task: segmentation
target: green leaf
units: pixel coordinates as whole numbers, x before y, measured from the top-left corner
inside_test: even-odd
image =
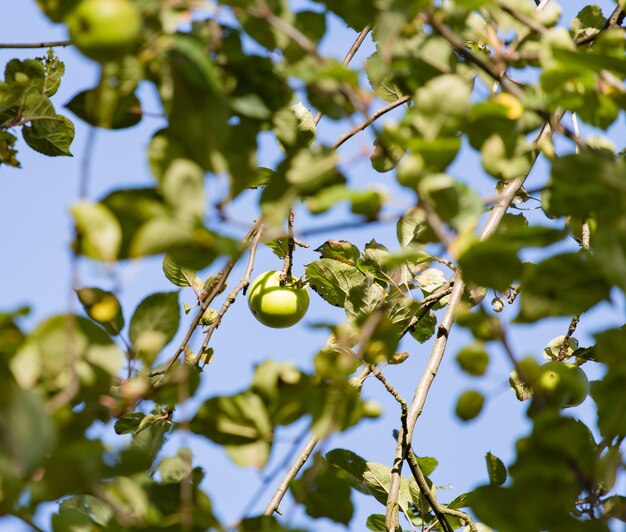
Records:
[[[191,430],[196,433],[202,435],[219,444],[226,446],[231,458],[235,458],[240,465],[263,467],[267,461],[273,437],[273,431],[268,412],[261,397],[255,393],[248,391],[231,396],[221,396],[208,399],[201,407],[191,423]]]
[[[372,462],[367,462],[351,451],[342,449],[335,449],[326,454],[326,459],[328,463],[348,473],[352,487],[363,493],[371,495],[384,506],[387,500],[391,479],[391,467]],[[406,512],[412,500],[409,485],[413,485],[414,491],[419,491],[412,478],[410,483],[407,479],[402,478],[400,488],[398,502],[399,506]]]
[[[279,238],[280,239],[271,240],[263,243],[270,248],[277,257],[282,260],[287,256],[288,250],[288,238]]]
[[[432,139],[426,139],[415,136],[408,140],[408,145],[413,155],[421,158],[425,170],[435,173],[444,172],[447,168],[455,159],[461,147],[461,141],[457,136],[447,137],[439,137]]]
[[[344,304],[347,316],[352,319],[356,319],[369,315],[377,309],[384,303],[386,295],[385,289],[377,283],[373,277],[369,275],[365,277],[360,285],[353,286],[350,290]],[[395,350],[395,346],[389,348]]]
[[[106,526],[113,514],[111,508],[102,500],[90,495],[79,495],[64,500],[59,504],[60,512],[52,516],[53,530],[67,530],[63,527],[68,521],[71,527],[67,528],[68,532],[74,532],[76,523],[86,526],[96,524],[102,527]],[[88,523],[84,518],[89,519]]]
[[[141,121],[141,104],[134,92],[119,98],[115,92],[103,94],[103,90],[91,89],[76,94],[65,106],[76,115],[76,116],[92,126],[110,129],[122,129],[132,127]]]
[[[446,174],[432,174],[420,180],[417,190],[421,200],[428,202],[431,208],[435,210],[441,220],[450,224],[454,229],[458,230],[470,224],[475,224],[482,210],[482,201],[475,190],[462,183],[456,181]]]
[[[179,327],[180,315],[180,309],[178,301],[178,292],[163,292],[152,294],[143,299],[136,309],[131,319],[129,329],[129,338],[135,351],[148,365],[152,363],[158,354],[174,337]]]
[[[372,24],[377,13],[376,4],[371,0],[360,1],[358,0],[350,0],[340,3],[334,2],[330,0],[316,0],[316,2],[325,4],[326,8],[342,19],[354,30],[359,31],[363,29],[367,24]]]
[[[461,369],[470,375],[475,376],[482,376],[486,372],[489,361],[489,356],[483,342],[479,341],[474,341],[461,349],[456,356],[456,361]]]
[[[426,218],[425,212],[420,208],[411,208],[404,213],[399,219],[396,226],[397,239],[402,247],[415,246],[438,241],[437,237],[428,224]]]
[[[54,530],[58,532],[73,532],[79,530],[92,530],[95,528],[94,523],[88,513],[80,509],[69,507],[69,508],[61,505],[58,512],[52,515],[51,521]]]
[[[592,256],[582,254],[570,253],[557,255],[543,261],[536,265],[527,266],[522,279],[521,312],[518,319],[532,322],[547,316],[574,315],[587,310],[600,302],[609,298],[610,286],[601,273]]]
[[[337,165],[339,161],[339,157],[335,150],[321,146],[315,146],[310,149],[303,149],[297,152],[290,161],[290,165],[285,174],[286,181],[297,188],[297,190],[304,195],[311,195],[328,185],[346,182],[345,179],[337,170]]]
[[[0,131],[0,165],[4,164],[13,167],[19,168],[20,164],[16,156],[18,152],[14,147],[17,140],[17,137],[6,131]]]
[[[415,326],[410,331],[412,337],[421,343],[428,341],[434,334],[436,329],[437,321],[436,315],[431,311],[429,311],[421,317]]]
[[[115,190],[103,198],[100,203],[109,209],[115,216],[122,230],[122,241],[118,259],[130,259],[130,246],[139,228],[145,223],[151,219],[167,215],[169,211],[158,193],[153,188],[135,189],[125,189]]]
[[[249,93],[244,95],[233,98],[229,101],[231,108],[238,114],[244,117],[257,120],[268,120],[271,116],[271,112],[260,97],[257,94]]]
[[[250,517],[242,520],[236,529],[240,532],[305,532],[305,530],[288,527],[282,524],[272,516],[267,516],[263,515],[263,516]]]
[[[586,150],[578,154],[565,156],[554,160],[552,164],[551,181],[549,186],[543,194],[544,208],[548,213],[558,216],[570,215],[582,218],[587,218],[593,213],[601,213],[605,216],[616,215],[623,211],[624,197],[624,192],[626,185],[626,160],[616,160],[604,151],[590,151]]]
[[[466,492],[458,496],[446,506],[451,509],[455,509],[464,508],[469,506],[468,499],[471,493]]]
[[[322,258],[337,260],[349,264],[354,265],[360,256],[360,253],[357,247],[347,241],[341,240],[329,240],[314,250],[320,254]]]
[[[378,97],[385,101],[390,102],[396,101],[403,96],[402,92],[394,82],[393,76],[386,73],[385,67],[379,53],[376,52],[367,58],[366,67],[366,73],[371,86]]]
[[[159,185],[159,190],[166,202],[180,218],[200,219],[204,215],[205,209],[204,178],[204,174],[200,166],[188,159],[174,159],[164,172],[162,179]]]
[[[444,74],[431,79],[416,92],[415,106],[411,111],[414,125],[426,140],[432,140],[440,136],[450,135],[463,123],[471,108],[470,94],[471,86],[459,76],[450,74]]]
[[[26,126],[22,127],[22,134],[25,142],[33,149],[47,156],[73,156],[69,149],[74,137],[75,132],[73,123],[63,115],[58,114],[50,118],[39,118],[33,115],[30,127]]]
[[[238,250],[239,245],[236,241],[213,232],[198,223],[183,219],[170,217],[155,217],[144,224],[135,232],[129,250],[131,257],[137,257],[164,253],[168,254],[182,267],[198,270],[202,269],[210,264],[221,254],[235,254]]]
[[[351,493],[350,485],[340,470],[334,467],[329,466],[323,458],[316,456],[310,468],[304,471],[300,477],[291,483],[290,489],[296,501],[304,505],[307,515],[314,518],[328,518],[335,522],[348,526],[354,513],[354,508],[350,497]]]
[[[385,523],[387,517],[383,514],[373,514],[367,517],[366,524],[367,529],[377,532],[386,532],[387,529]]]
[[[603,501],[604,514],[610,518],[614,518],[620,520],[618,521],[626,522],[626,497],[618,495],[612,495]]]
[[[113,293],[97,288],[91,288],[85,287],[75,291],[88,316],[95,321],[104,327],[107,332],[112,335],[118,335],[124,326],[124,319],[120,303],[117,298]]]
[[[351,289],[362,284],[365,279],[365,275],[349,264],[333,259],[323,258],[306,265],[305,269],[306,277],[311,287],[328,303],[335,306],[343,307]]]
[[[274,117],[274,129],[278,140],[282,147],[287,151],[295,147],[306,147],[312,144],[316,135],[316,127],[310,110],[305,107],[301,101],[291,106],[278,112]]]
[[[178,140],[188,151],[188,155],[205,170],[217,171],[221,162],[218,152],[225,131],[228,131],[227,118],[228,107],[214,63],[206,52],[203,44],[191,35],[178,33],[172,39],[169,53],[173,90],[173,94],[169,111],[169,127],[167,133]]]
[[[419,457],[415,456],[416,459],[425,477],[427,477],[435,470],[439,463],[438,460],[433,457]]]
[[[61,22],[70,11],[77,5],[80,0],[36,0],[39,6],[46,16],[53,22]]]
[[[38,384],[50,393],[63,389],[70,375],[69,358],[72,353],[76,355],[76,367],[82,389],[76,400],[100,397],[101,393],[109,392],[112,377],[122,368],[122,353],[105,331],[86,318],[73,315],[58,315],[43,321],[33,330],[10,362],[10,368],[18,384],[23,388],[31,388]]]
[[[53,96],[58,90],[60,86],[62,77],[65,73],[65,65],[55,54],[54,50],[50,47],[45,57],[40,57],[36,59],[41,61],[44,67],[45,77],[44,76],[43,94],[49,97]]]
[[[71,212],[74,218],[79,237],[78,242],[78,248],[81,253],[93,259],[109,262],[116,260],[122,241],[122,230],[116,218],[106,206],[100,203],[92,203],[82,199],[71,208]]]
[[[581,522],[572,515],[572,510],[585,487],[584,475],[594,475],[596,445],[588,428],[580,422],[570,418],[562,417],[556,411],[543,411],[534,417],[532,433],[518,442],[516,462],[509,467],[510,482],[503,486],[490,485],[477,488],[469,496],[471,507],[477,518],[498,530],[517,532],[532,530],[581,530]]]
[[[162,264],[162,269],[166,278],[173,284],[180,287],[195,287],[197,283],[198,278],[195,271],[188,268],[180,267],[172,257],[168,255],[165,255]]]
[[[35,391],[24,390],[15,385],[4,386],[0,394],[3,406],[0,415],[0,448],[4,457],[11,461],[12,467],[17,469],[21,475],[28,476],[39,466],[54,448],[56,441],[56,431],[51,419],[46,410],[44,400],[41,394]]]
[[[114,427],[115,432],[119,435],[124,434],[132,434],[136,432],[142,420],[146,417],[144,413],[138,412],[130,412],[124,414],[116,420]]]
[[[574,38],[579,38],[597,34],[604,26],[606,19],[603,15],[602,10],[598,5],[587,5],[580,11],[572,21],[571,28]]]
[[[475,243],[459,257],[459,264],[463,273],[463,277],[469,282],[473,282],[479,286],[490,287],[502,291],[506,290],[516,280],[520,278],[523,270],[522,262],[517,256],[517,247],[513,245],[504,245],[500,242],[489,240]]]
[[[489,477],[489,481],[491,485],[496,486],[500,486],[506,482],[507,476],[506,468],[501,460],[490,452],[488,452],[485,456]]]
[[[398,164],[400,160],[404,155],[406,151],[405,149],[388,141],[383,137],[378,137],[374,143],[374,150],[370,158],[373,169],[380,173],[385,173],[395,168]]]
[[[190,475],[192,471],[192,454],[190,449],[184,448],[178,448],[176,456],[164,458],[157,467],[157,471],[159,472],[161,479],[161,483],[174,483],[178,484]]]
[[[615,413],[623,411],[620,408],[626,408],[626,402],[622,394],[619,393],[623,386],[626,385],[626,369],[622,368],[609,371],[601,380],[590,382],[590,388],[591,394],[596,404],[598,417],[597,423],[601,432],[605,437],[612,438],[616,436],[626,435],[626,422],[623,416],[619,416]]]
[[[596,230],[591,232],[592,247],[597,260],[597,264],[608,280],[620,287],[622,290],[626,289],[626,279],[625,275],[626,271],[626,216],[620,213],[617,217],[613,217],[610,212],[604,212],[609,218],[603,218],[598,222]]]
[[[186,150],[180,141],[170,135],[166,129],[161,129],[154,134],[151,139],[148,148],[148,157],[150,169],[154,177],[161,183],[165,172],[174,160],[187,158]]]

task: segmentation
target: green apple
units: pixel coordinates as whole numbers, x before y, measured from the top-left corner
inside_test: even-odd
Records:
[[[473,390],[468,390],[462,393],[458,399],[455,411],[458,418],[464,421],[468,421],[477,417],[480,413],[483,407],[484,401],[484,397],[480,392]]]
[[[67,22],[70,38],[77,48],[87,57],[100,62],[110,61],[118,59],[133,49],[139,40],[142,28],[141,14],[131,0],[82,0],[68,15]]]
[[[309,306],[309,296],[307,287],[294,287],[296,279],[292,277],[284,286],[280,286],[280,271],[268,271],[255,278],[248,290],[248,303],[251,311],[258,321],[269,327],[276,328],[285,328],[293,326],[303,318]]]
[[[409,154],[401,161],[397,169],[396,178],[400,185],[414,190],[417,188],[419,181],[424,177],[425,164],[424,160],[420,154]]]
[[[534,385],[536,395],[540,394],[549,405],[555,405],[563,408],[576,406],[582,403],[587,396],[589,388],[588,380],[585,373],[581,368],[574,364],[557,361],[551,361],[541,366],[541,373]]]

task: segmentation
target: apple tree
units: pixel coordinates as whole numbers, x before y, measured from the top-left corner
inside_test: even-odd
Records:
[[[32,57],[6,61],[0,89],[0,166],[28,168],[29,150],[46,157],[72,157],[76,121],[95,130],[123,130],[150,118],[139,89],[147,87],[157,95],[162,126],[143,142],[152,186],[118,188],[91,198],[84,183],[71,209],[73,237],[68,246],[72,292],[70,309],[31,324],[28,307],[0,309],[0,515],[15,517],[37,530],[295,530],[280,509],[287,492],[312,520],[324,517],[355,530],[605,531],[626,523],[626,495],[619,490],[625,464],[621,446],[626,434],[626,330],[620,326],[591,329],[586,319],[603,307],[621,314],[626,286],[626,167],[623,123],[626,106],[625,1],[581,6],[573,18],[564,15],[558,0],[362,0],[289,2],[274,0],[36,0],[49,22],[67,29],[68,41],[0,45],[32,50]],[[459,420],[472,424],[486,404],[486,368],[499,356],[509,368],[501,383],[529,421],[509,463],[488,452],[485,473],[464,493],[440,491],[430,478],[438,460],[420,453],[421,416],[440,367],[455,365],[476,383],[470,390],[451,390]],[[211,361],[238,355],[213,349],[221,325],[250,309],[268,328],[306,328],[308,302],[327,306],[330,318],[316,325],[327,338],[315,346],[295,345],[294,361],[261,360],[245,388],[226,394],[211,392]],[[295,425],[307,428],[258,491],[265,510],[245,513],[237,523],[225,523],[203,487],[223,480],[207,477],[190,448],[181,445],[174,456],[160,451],[175,434],[188,433],[223,448],[223,457],[243,468],[266,469],[282,433]],[[117,283],[97,283],[80,273],[85,263],[110,268],[157,256],[171,290],[150,292],[135,307],[126,306]],[[393,434],[381,434],[378,445],[387,449],[387,462],[370,461],[354,449],[326,447],[330,437],[382,415],[379,404],[360,395],[365,386],[396,404],[383,414],[396,426]],[[69,76],[60,57],[71,46],[99,68],[94,87],[75,87],[68,103],[54,96]],[[384,222],[396,225],[388,241],[355,245],[344,236],[351,226],[374,227]],[[551,327],[553,340],[534,357],[512,335],[536,326]],[[401,394],[389,371],[408,361],[419,359],[410,397]],[[275,254],[275,272],[255,269],[256,256],[266,247]],[[368,496],[372,508],[367,519],[355,519],[354,493]],[[345,28],[343,49],[323,50],[335,27]],[[386,190],[360,182],[365,171],[377,173]],[[277,148],[274,163],[265,167],[261,150],[268,143]],[[468,340],[455,353],[446,348],[454,333]],[[577,409],[584,400],[596,406],[584,423]],[[362,143],[356,158],[346,160],[344,145]],[[49,522],[41,523],[40,510],[55,503]],[[315,249],[306,239],[315,232],[326,235]],[[93,437],[93,426],[107,426],[108,437]],[[302,271],[294,269],[294,254],[306,263]],[[323,130],[343,132],[329,142]],[[580,346],[581,333],[594,339]],[[366,59],[352,58],[369,47]]]

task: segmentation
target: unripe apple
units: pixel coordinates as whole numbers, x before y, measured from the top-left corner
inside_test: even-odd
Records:
[[[534,386],[536,394],[540,394],[549,405],[558,406],[562,408],[576,406],[582,403],[587,396],[589,388],[588,380],[584,371],[578,365],[557,361],[551,361],[541,366],[541,373]]]
[[[286,282],[284,286],[280,286],[280,271],[267,271],[256,278],[251,284],[248,290],[248,303],[251,311],[258,321],[269,327],[276,328],[285,328],[293,326],[303,318],[309,306],[309,296],[307,287],[298,287],[293,284],[297,281],[293,277]]]
[[[473,390],[467,390],[459,397],[455,410],[457,417],[464,421],[472,420],[478,416],[482,409],[484,401],[484,397],[480,392]]]
[[[142,28],[141,14],[131,0],[83,0],[68,14],[67,23],[70,37],[76,48],[89,58],[101,62],[116,60],[132,50],[139,40]]]

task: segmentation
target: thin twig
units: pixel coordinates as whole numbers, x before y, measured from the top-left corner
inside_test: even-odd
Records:
[[[180,513],[180,524],[182,532],[189,532],[193,530],[194,513],[193,500],[193,471],[189,471],[180,482],[180,496],[181,500]],[[192,369],[187,365],[183,365],[183,375],[178,387],[178,405],[184,405],[189,398],[190,394],[189,385],[189,373]],[[185,438],[191,431],[189,416],[182,416],[183,420],[181,424],[181,428]]]
[[[76,294],[81,284],[80,279],[79,263],[80,235],[76,225],[73,230],[76,246],[71,246],[70,253],[70,283],[68,297],[68,306],[65,323],[65,329],[67,345],[67,370],[69,374],[69,379],[67,384],[64,388],[51,398],[47,406],[49,410],[53,412],[71,402],[80,390],[80,380],[77,370],[79,355],[76,332],[77,322],[74,310],[76,299]],[[96,138],[95,128],[90,128],[87,137],[79,173],[78,194],[78,200],[86,199],[89,186],[90,170]]]
[[[308,459],[312,452],[321,439],[313,432],[308,440],[286,473],[264,511],[264,515],[269,516],[275,512],[280,514],[279,506],[286,493],[290,483],[297,475]]]
[[[561,361],[566,359],[569,355],[569,342],[575,331],[578,325],[580,318],[580,314],[578,314],[573,316],[570,322],[568,329],[560,346],[558,354],[557,359]]]
[[[279,506],[287,491],[289,485],[306,462],[314,449],[321,439],[314,433],[313,433],[300,452],[287,472],[265,509],[264,515],[271,515],[275,512],[279,513]],[[375,313],[370,316],[362,328],[359,340],[359,349],[357,353],[357,358],[362,359],[365,353],[366,347],[379,322],[382,317],[382,313]],[[370,373],[370,366],[364,366],[358,374],[352,379],[351,383],[359,390]]]
[[[291,282],[292,272],[293,254],[295,246],[294,233],[294,225],[295,211],[293,207],[289,210],[288,221],[288,229],[287,252],[285,255],[283,267],[280,276],[279,283],[283,287],[287,281]]]
[[[367,35],[372,28],[368,25],[360,32],[355,41],[345,56],[342,62],[343,65],[348,65],[360,47]],[[318,111],[314,118],[314,124],[317,125],[321,119],[323,115],[322,111]]]
[[[548,30],[547,28],[537,21],[501,2],[498,2],[498,6],[500,9],[508,14],[519,22],[526,26],[536,33],[540,34],[542,37]]]
[[[465,286],[458,271],[454,279],[454,285],[432,349],[431,354],[416,389],[414,398],[409,408],[407,423],[407,435],[399,434],[392,471],[391,483],[387,501],[386,526],[388,530],[395,530],[398,524],[397,508],[402,464],[406,457],[411,444],[412,434],[417,420],[421,414],[431,385],[436,375],[447,345],[448,335],[453,324],[457,308],[460,302]],[[535,156],[533,164],[527,173],[508,182],[501,191],[500,198],[493,208],[489,217],[479,235],[479,240],[484,240],[490,237],[497,229],[508,208],[531,171],[539,152],[535,150]],[[552,129],[546,123],[533,144],[538,145],[545,138],[552,135]],[[562,112],[556,118],[560,120]]]
[[[306,52],[319,59],[320,57],[315,43],[310,40],[307,36],[294,26],[289,23],[273,14],[267,5],[257,3],[254,9],[250,10],[252,14],[266,21],[271,26],[283,33],[291,39]]]
[[[456,517],[464,521],[469,527],[472,532],[478,532],[476,525],[469,515],[464,512],[442,506],[433,494],[423,473],[415,455],[412,450],[408,453],[407,460],[412,474],[422,494],[429,504],[442,527],[445,532],[453,532],[453,528],[447,520],[446,515]]]
[[[63,47],[71,45],[73,44],[70,40],[63,41],[55,41],[36,43],[0,43],[0,49],[31,49],[40,48]]]
[[[308,427],[298,435],[293,442],[290,450],[279,464],[269,473],[262,477],[261,484],[245,506],[238,524],[233,528],[236,528],[240,523],[252,510],[254,506],[262,497],[265,491],[279,473],[289,465],[293,460],[298,446],[307,435],[309,431],[308,432]]]
[[[383,373],[379,370],[372,364],[368,364],[367,366],[372,374],[381,382],[386,389],[394,398],[401,406],[403,413],[405,413],[407,409],[407,403],[395,389],[387,380]]]
[[[390,215],[388,216],[382,217],[372,220],[362,220],[350,222],[346,222],[331,224],[323,226],[321,225],[303,229],[297,233],[301,236],[309,236],[327,233],[335,233],[339,230],[348,229],[364,229],[372,224],[379,223],[384,224],[394,222],[398,220],[398,215]]]
[[[198,364],[208,346],[211,337],[216,328],[220,325],[223,317],[238,295],[249,283],[254,265],[256,253],[263,231],[263,226],[260,225],[250,247],[249,257],[246,269],[244,275],[239,283],[227,297],[220,310],[209,327],[206,333],[202,345],[194,359],[192,365]]]
[[[404,96],[377,111],[368,118],[340,137],[332,146],[335,149],[339,147],[348,140],[360,132],[364,130],[379,118],[385,114],[407,102],[410,100],[410,96]]]
[[[193,319],[184,338],[174,354],[168,361],[165,366],[151,371],[149,375],[154,376],[162,375],[168,372],[173,366],[180,355],[184,352],[200,321],[204,312],[212,302],[221,292],[226,283],[226,281],[238,259],[232,258],[227,263],[221,271],[219,272],[210,292],[203,292],[199,300],[200,306],[199,310]],[[261,224],[261,219],[255,221],[250,229],[243,239],[242,244],[246,246],[250,238]]]

